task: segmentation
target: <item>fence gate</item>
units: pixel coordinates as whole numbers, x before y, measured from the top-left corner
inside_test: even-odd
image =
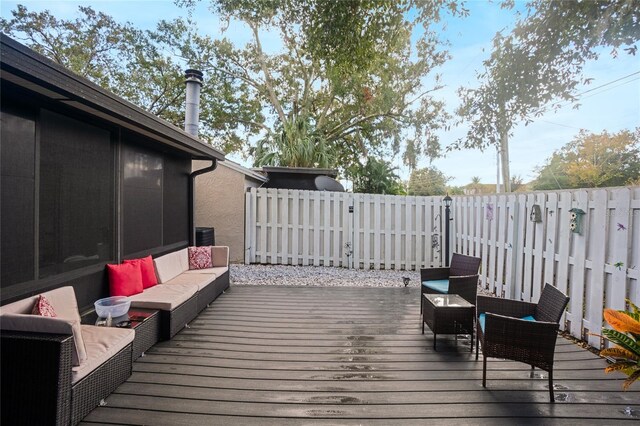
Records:
[[[443,239],[442,230],[444,225],[442,197],[417,197],[278,189],[253,188],[246,194],[245,247],[245,263],[328,266],[365,269],[399,269],[414,270],[422,267],[441,266]]]

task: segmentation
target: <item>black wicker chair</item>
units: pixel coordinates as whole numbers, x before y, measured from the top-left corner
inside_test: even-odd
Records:
[[[544,288],[538,304],[492,297],[478,296],[476,305],[477,315],[476,361],[478,357],[478,345],[481,344],[483,355],[483,387],[486,387],[486,379],[487,357],[493,357],[518,361],[528,364],[532,367],[531,377],[535,366],[549,373],[549,383],[550,401],[554,403],[553,382],[553,369],[555,345],[559,327],[559,321],[569,301],[569,297],[548,283]]]
[[[421,292],[420,299],[422,313],[423,294],[458,294],[470,303],[475,304],[479,276],[478,273],[481,260],[480,258],[454,253],[452,257],[450,267],[429,268],[421,269]],[[429,283],[429,281],[435,281],[435,283]]]

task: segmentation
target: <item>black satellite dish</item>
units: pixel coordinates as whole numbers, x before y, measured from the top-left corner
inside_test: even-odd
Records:
[[[326,191],[345,192],[344,187],[336,180],[330,177],[322,175],[318,175],[314,180],[314,183],[317,190],[322,191]]]

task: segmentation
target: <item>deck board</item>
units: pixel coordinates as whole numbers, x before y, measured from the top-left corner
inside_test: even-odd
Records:
[[[469,350],[469,338],[461,335],[456,346],[452,336],[438,336],[438,353],[433,350],[433,334],[428,330],[422,336],[419,315],[419,290],[411,289],[234,286],[170,341],[159,343],[133,365],[133,375],[106,400],[106,405],[95,409],[83,420],[83,424],[225,425],[368,424],[374,425],[421,424],[428,420],[443,424],[607,424],[638,420],[640,413],[640,390],[621,392],[622,376],[604,374],[605,361],[559,336],[555,364],[556,405],[548,402],[546,372],[537,372],[531,380],[528,366],[511,361],[488,359],[488,389],[481,387],[482,365]]]

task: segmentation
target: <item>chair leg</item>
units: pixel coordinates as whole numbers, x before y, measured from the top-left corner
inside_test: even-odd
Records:
[[[534,377],[534,372],[535,368],[532,364],[530,372],[530,378],[533,379]]]
[[[555,402],[554,394],[553,381],[553,372],[552,368],[549,372],[549,386],[550,398],[550,402],[553,403]]]
[[[486,388],[486,376],[487,360],[487,356],[483,357],[483,379],[482,386]]]
[[[479,354],[479,335],[480,334],[476,333],[476,361],[478,360]]]

